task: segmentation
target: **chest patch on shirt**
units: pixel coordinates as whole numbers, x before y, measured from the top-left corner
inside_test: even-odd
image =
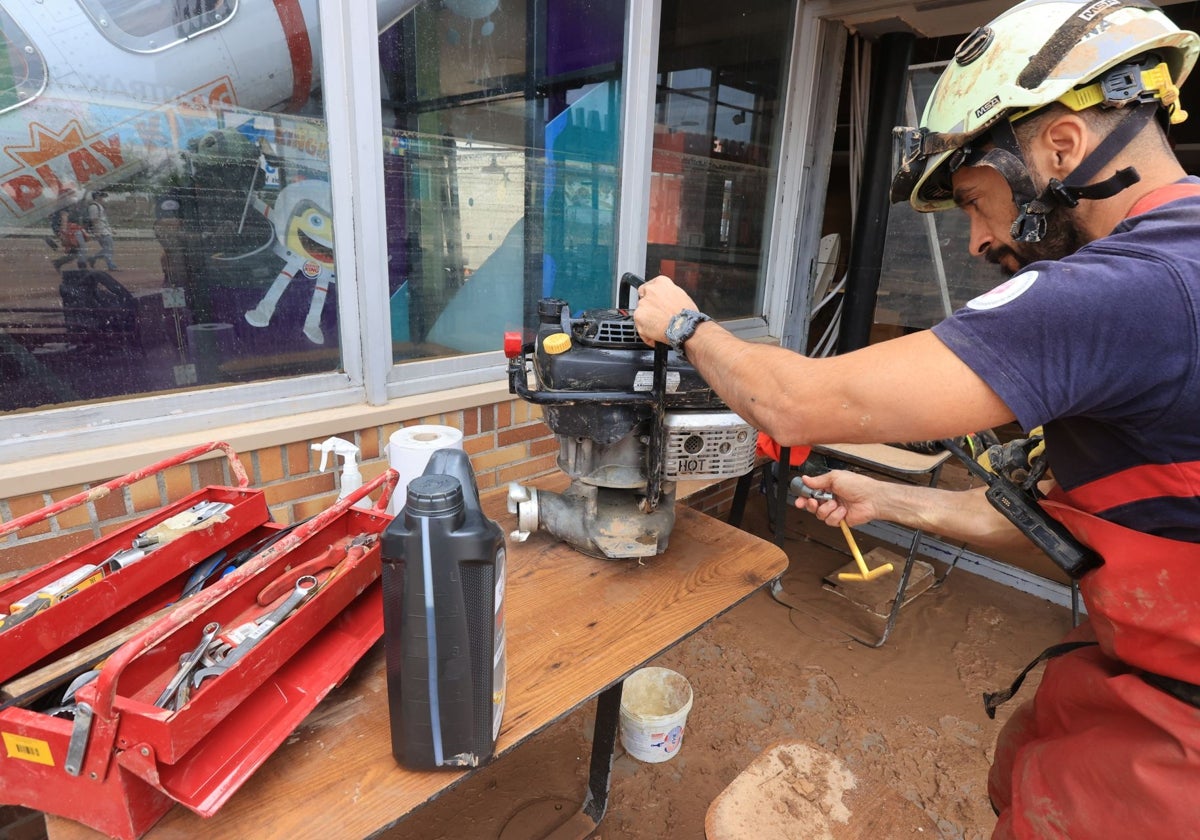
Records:
[[[1039,276],[1037,271],[1029,271],[1017,275],[1004,283],[971,300],[966,304],[967,308],[977,310],[989,310],[997,308],[1013,301],[1025,292],[1032,286]]]

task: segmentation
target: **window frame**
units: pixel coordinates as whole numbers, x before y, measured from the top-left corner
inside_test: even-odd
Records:
[[[385,308],[363,303],[388,298],[387,276],[377,268],[386,264],[386,218],[381,170],[383,156],[379,51],[353,48],[379,37],[376,4],[323,2],[319,3],[323,84],[341,95],[325,97],[334,222],[339,244],[336,254],[339,323],[358,327],[341,331],[343,371],[0,415],[0,466],[27,459],[128,443],[152,437],[189,433],[355,405],[380,406],[392,400],[477,385],[504,382],[507,362],[500,351],[392,364],[390,322]],[[724,323],[733,332],[746,339],[783,340],[784,346],[800,346],[791,324],[806,323],[808,274],[819,236],[828,166],[821,167],[832,146],[830,109],[836,112],[836,86],[833,94],[819,74],[846,34],[839,25],[824,20],[810,2],[793,0],[794,25],[786,75],[778,166],[769,239],[762,315]],[[660,0],[627,0],[622,85],[621,161],[617,266],[621,271],[643,272],[645,260]]]

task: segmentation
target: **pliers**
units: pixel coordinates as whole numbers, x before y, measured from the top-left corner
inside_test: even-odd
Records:
[[[306,575],[316,576],[325,571],[333,570],[335,575],[338,568],[345,560],[358,558],[378,539],[378,535],[373,533],[365,533],[352,537],[346,537],[338,541],[316,557],[285,571],[258,593],[256,600],[260,606],[267,606],[292,589],[297,579]]]

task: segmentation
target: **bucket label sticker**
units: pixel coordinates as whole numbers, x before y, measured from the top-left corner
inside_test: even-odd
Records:
[[[3,732],[2,735],[8,757],[50,766],[55,766],[49,743],[44,740]]]
[[[676,726],[666,733],[651,733],[651,747],[660,749],[669,754],[674,752],[679,746],[681,741],[683,726]]]

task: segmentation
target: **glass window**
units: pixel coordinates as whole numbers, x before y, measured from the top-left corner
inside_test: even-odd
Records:
[[[717,318],[761,316],[774,175],[781,127],[777,123],[792,20],[791,4],[763,0],[707,6],[702,14],[683,0],[663,0],[660,40],[658,95],[655,120],[646,275],[667,274],[687,289],[705,312]]]
[[[385,82],[385,172],[389,238],[389,308],[396,361],[467,354],[500,349],[504,331],[533,325],[536,300],[551,295],[567,300],[574,309],[613,304],[616,283],[614,241],[621,93],[619,83],[625,4],[622,0],[448,0],[424,3],[380,43]]]
[[[0,177],[0,371],[4,381],[0,409],[15,410],[124,398],[340,369],[328,153],[316,61],[296,53],[296,31],[320,43],[313,4],[301,18],[284,12],[281,4],[106,2],[91,3],[131,34],[151,31],[139,15],[161,10],[177,28],[181,18],[211,23],[227,11],[220,32],[202,32],[161,52],[130,53],[97,33],[100,26],[73,3],[59,7],[61,37],[43,94],[0,116],[0,131],[6,151]],[[21,5],[3,19],[6,34],[35,8]],[[8,35],[10,66],[15,39]]]
[[[887,235],[874,322],[912,329],[928,328],[941,321],[972,298],[999,284],[1004,279],[996,268],[969,255],[969,223],[964,213],[956,211],[923,214],[917,212],[907,203],[892,205],[888,216]],[[905,120],[907,125],[916,125],[932,90],[946,62],[910,66]]]
[[[181,41],[217,27],[229,21],[237,10],[238,0],[81,0],[83,5],[104,34],[116,44],[131,50],[142,52],[153,52],[166,49]]]
[[[41,54],[7,12],[0,8],[0,114],[24,104],[38,95],[46,84],[45,64]]]

